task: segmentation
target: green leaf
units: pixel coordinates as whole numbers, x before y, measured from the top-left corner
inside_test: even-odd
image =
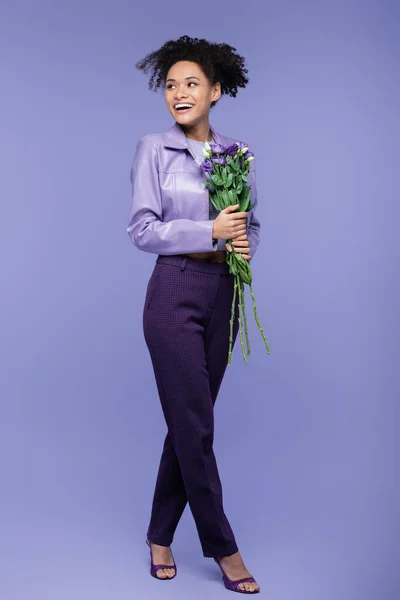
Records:
[[[215,190],[215,191],[210,198],[214,206],[217,210],[221,210],[220,205],[221,207],[221,199],[219,190]]]
[[[229,203],[230,205],[234,205],[237,204],[237,196],[233,190],[231,189],[229,189],[228,192]]]
[[[242,174],[242,180],[247,183],[248,179],[246,175],[244,174]]]
[[[206,180],[202,182],[205,186],[212,188],[214,187],[212,183],[213,182],[208,181],[210,180]]]
[[[222,180],[221,179],[218,174],[213,174],[211,177],[212,182],[216,185],[218,186],[222,186],[223,184]]]
[[[229,173],[229,174],[227,178],[226,186],[229,188],[232,185],[233,181],[234,178],[233,173]]]
[[[230,199],[229,192],[228,190],[224,190],[223,193],[224,208],[225,208],[231,204]]]
[[[232,166],[235,172],[239,172],[238,171],[240,167],[238,158],[237,158],[232,161]]]
[[[242,205],[247,208],[242,209],[246,211],[250,200],[250,189],[247,187],[245,187],[242,194]]]

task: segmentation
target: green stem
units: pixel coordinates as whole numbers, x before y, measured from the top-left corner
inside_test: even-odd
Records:
[[[247,321],[245,309],[244,289],[244,283],[245,282],[241,281],[242,288],[243,308],[244,325],[245,331],[246,341],[247,351],[247,355],[250,355],[250,345],[247,326]]]
[[[236,277],[234,280],[234,289],[232,305],[231,309],[230,330],[229,340],[228,361],[228,365],[230,365],[232,351],[233,341],[233,326],[235,314],[235,305],[237,293],[237,286]]]
[[[268,354],[270,354],[270,350],[267,339],[264,333],[263,327],[261,325],[257,314],[255,298],[253,290],[251,284],[249,286],[253,304],[253,307],[255,319],[259,328],[264,341],[267,349]]]
[[[238,273],[236,276],[238,284],[239,292],[239,322],[240,342],[244,361],[247,365],[247,361],[243,340],[243,326],[241,313],[242,301],[242,292],[240,282],[240,276]]]

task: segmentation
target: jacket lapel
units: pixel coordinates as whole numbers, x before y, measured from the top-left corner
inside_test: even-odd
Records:
[[[183,130],[176,121],[173,126],[164,134],[164,146],[168,148],[177,149],[188,149],[188,144],[187,139],[183,131]]]
[[[168,148],[177,149],[188,149],[188,144],[187,139],[181,126],[176,122],[164,135],[164,146]],[[210,125],[212,136],[216,143],[224,145],[228,144],[232,140],[229,140],[220,134]]]

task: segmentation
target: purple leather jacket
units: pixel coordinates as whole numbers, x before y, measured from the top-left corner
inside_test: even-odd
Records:
[[[146,135],[139,140],[131,168],[132,202],[127,231],[133,244],[140,250],[156,254],[169,255],[208,252],[217,250],[217,241],[213,241],[212,229],[214,221],[209,219],[209,199],[208,190],[203,183],[205,177],[200,167],[194,163],[184,131],[176,122],[167,132]],[[251,202],[254,206],[247,216],[247,234],[250,246],[250,253],[253,258],[259,243],[260,223],[255,214],[257,198],[254,163],[252,161],[248,181],[251,186]],[[211,127],[212,136],[217,144],[228,145],[237,141],[221,135]]]

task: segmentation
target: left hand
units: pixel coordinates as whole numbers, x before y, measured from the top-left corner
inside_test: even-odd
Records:
[[[242,257],[246,260],[251,260],[250,251],[250,245],[247,237],[247,233],[242,235],[236,238],[232,238],[232,242],[234,246],[237,253],[241,253]],[[228,252],[232,252],[232,247],[227,241],[225,245]]]

